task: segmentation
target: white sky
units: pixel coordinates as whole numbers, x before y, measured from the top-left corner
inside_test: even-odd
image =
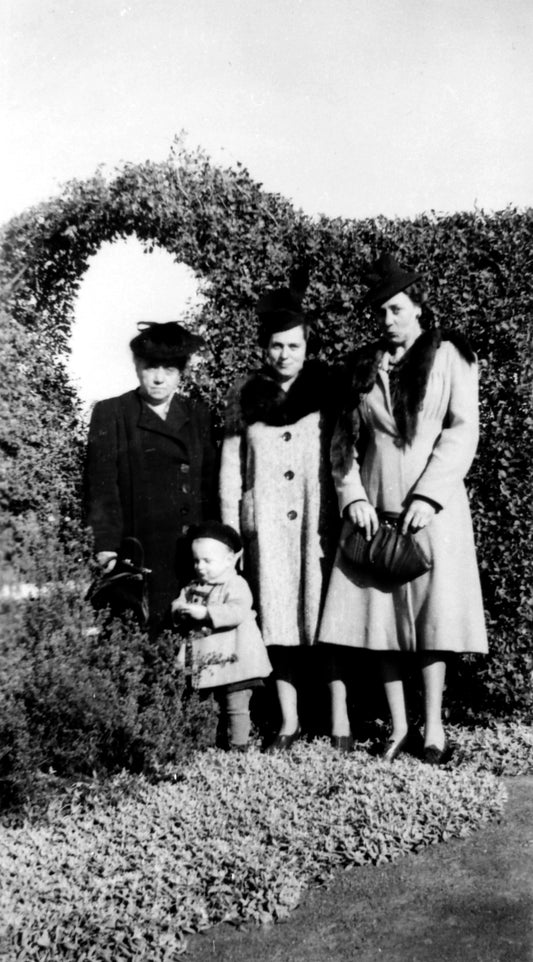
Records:
[[[165,159],[174,135],[185,128],[190,146],[202,145],[216,161],[242,162],[266,188],[284,194],[307,212],[352,217],[414,214],[424,210],[497,209],[510,203],[530,206],[533,199],[533,5],[531,0],[115,0],[0,0],[4,99],[6,109],[0,220],[47,196],[68,178],[89,176],[100,163],[112,169],[117,162]]]
[[[66,179],[89,177],[100,164],[110,173],[122,161],[164,160],[176,133],[185,129],[189,147],[203,146],[217,163],[242,163],[266,189],[281,193],[309,214],[350,217],[409,216],[431,209],[443,212],[533,205],[533,1],[525,0],[0,0],[0,25],[3,147],[0,159],[0,222],[57,191]],[[142,316],[165,321],[179,316],[195,286],[164,252],[143,256],[135,239],[100,252],[86,277],[79,296],[72,368],[86,402],[133,387],[127,344]]]

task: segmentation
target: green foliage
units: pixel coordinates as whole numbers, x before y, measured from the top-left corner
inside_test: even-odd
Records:
[[[33,578],[30,544],[39,539],[51,513],[56,520],[56,538],[65,541],[65,518],[79,519],[80,468],[82,443],[75,399],[67,387],[59,356],[66,350],[76,293],[89,259],[104,241],[135,234],[150,248],[161,245],[196,272],[207,297],[198,322],[210,349],[193,389],[205,397],[219,417],[230,384],[259,362],[253,304],[266,285],[285,283],[291,266],[306,259],[311,263],[311,281],[306,304],[320,337],[320,355],[335,364],[350,348],[373,335],[372,319],[358,309],[363,264],[386,246],[427,278],[429,301],[439,322],[467,334],[479,354],[481,374],[481,438],[478,457],[468,478],[492,651],[487,659],[466,658],[449,678],[448,703],[455,718],[529,713],[532,705],[530,640],[533,624],[530,594],[533,568],[530,492],[533,452],[531,317],[533,301],[530,279],[533,212],[509,209],[496,213],[425,214],[413,220],[348,220],[306,217],[280,196],[263,192],[241,165],[226,170],[213,165],[202,152],[189,152],[178,140],[167,163],[127,164],[108,181],[102,175],[66,185],[63,195],[29,210],[6,224],[2,236],[3,265],[0,276],[6,309],[0,332],[8,356],[0,422],[0,445],[6,464],[0,483],[1,507],[12,516],[5,524],[3,561],[7,579]]]
[[[34,554],[34,572],[41,575],[35,587],[36,597],[16,602],[5,602],[0,622],[3,626],[0,659],[0,805],[9,805],[32,794],[31,784],[36,771],[57,773],[62,776],[124,769],[160,775],[170,763],[175,764],[195,748],[215,744],[216,711],[210,701],[201,701],[177,666],[178,636],[168,632],[154,640],[133,624],[107,620],[106,612],[96,614],[84,600],[89,566],[86,557],[42,548]]]
[[[238,755],[212,752],[194,753],[174,781],[154,785],[122,775],[102,786],[81,783],[51,806],[44,819],[4,828],[0,869],[4,883],[3,909],[4,939],[14,945],[18,959],[132,959],[169,960],[186,949],[186,936],[221,921],[262,923],[287,918],[309,884],[327,881],[338,868],[370,863],[379,864],[455,836],[462,837],[502,812],[506,790],[492,775],[465,764],[457,770],[439,770],[409,759],[388,766],[360,752],[348,757],[337,754],[323,741],[307,746],[299,743],[291,753]]]

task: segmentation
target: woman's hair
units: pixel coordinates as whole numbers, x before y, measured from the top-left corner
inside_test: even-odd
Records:
[[[132,347],[132,352],[134,361],[144,361],[148,367],[159,367],[159,366],[176,368],[178,371],[183,372],[188,364],[189,357],[177,357],[174,355],[157,356],[152,354],[148,358],[141,353],[137,353]]]
[[[285,331],[281,326],[278,330],[272,330],[272,325],[260,325],[258,335],[258,343],[261,348],[266,349],[268,348],[271,338],[277,334]],[[308,342],[312,332],[310,323],[303,319],[285,330],[290,330],[297,327],[301,327],[302,328],[305,341]]]
[[[427,291],[422,281],[415,281],[406,288],[404,293],[408,295],[412,302],[421,308],[420,324],[422,328],[427,330],[437,326],[435,316],[430,306],[429,308]]]

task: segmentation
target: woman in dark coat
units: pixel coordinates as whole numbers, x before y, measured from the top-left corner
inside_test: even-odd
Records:
[[[123,538],[134,537],[140,540],[144,553],[144,565],[152,571],[149,580],[150,628],[156,630],[164,626],[170,603],[188,577],[188,554],[184,541],[189,527],[213,516],[216,499],[216,459],[209,411],[203,403],[179,396],[178,390],[188,360],[203,342],[175,322],[147,325],[130,343],[140,387],[119,396],[98,402],[93,410],[90,424],[86,466],[86,489],[88,522],[93,531],[97,561],[107,572],[114,566]]]

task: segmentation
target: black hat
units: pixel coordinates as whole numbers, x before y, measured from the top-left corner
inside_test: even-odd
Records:
[[[393,255],[389,253],[383,253],[374,264],[367,270],[362,279],[369,289],[362,299],[362,305],[371,305],[382,304],[396,294],[404,290],[416,281],[421,279],[421,275],[417,273],[404,271],[399,265]]]
[[[130,347],[135,357],[153,363],[159,363],[173,366],[182,362],[201,347],[205,343],[201,337],[189,331],[176,321],[162,323],[141,321],[137,324],[140,332],[130,343]]]
[[[289,286],[269,290],[259,299],[256,305],[256,312],[260,325],[260,343],[266,345],[273,334],[289,330],[306,322],[306,317],[302,307],[302,302],[309,283],[309,264],[305,261],[301,266],[294,268],[290,273]]]
[[[280,288],[267,291],[259,300],[256,306],[256,312],[260,325],[260,339],[261,343],[267,343],[272,335],[280,332],[289,330],[304,323],[305,319],[301,304],[301,299],[288,288]]]
[[[242,544],[240,536],[234,528],[230,526],[217,521],[207,521],[189,528],[187,535],[190,542],[202,538],[210,539],[218,541],[227,546],[232,552],[236,554],[242,550]]]

